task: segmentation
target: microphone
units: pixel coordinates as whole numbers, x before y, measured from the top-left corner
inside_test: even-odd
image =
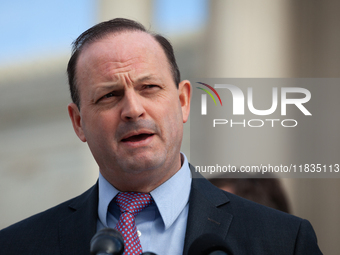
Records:
[[[188,255],[233,255],[230,248],[225,242],[222,238],[215,234],[204,234],[197,238],[191,245],[188,252]]]
[[[96,233],[91,240],[90,245],[90,249],[91,255],[122,255],[124,251],[124,240],[121,234],[118,230],[110,228],[104,228]]]

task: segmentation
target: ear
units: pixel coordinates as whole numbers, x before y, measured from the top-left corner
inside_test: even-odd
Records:
[[[86,142],[86,139],[83,130],[82,125],[80,112],[76,104],[72,103],[71,102],[68,106],[68,112],[75,132],[81,141]]]
[[[179,83],[179,88],[178,86],[179,94],[179,99],[181,104],[183,120],[183,123],[186,123],[188,119],[190,111],[191,92],[191,86],[190,81],[186,80],[183,80],[183,81]]]

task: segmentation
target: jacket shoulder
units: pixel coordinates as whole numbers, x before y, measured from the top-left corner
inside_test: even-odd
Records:
[[[265,244],[265,249],[274,251],[276,250],[277,254],[281,254],[280,252],[284,252],[283,254],[322,254],[317,243],[317,238],[313,228],[309,221],[296,216],[267,207],[226,192],[224,194],[230,198],[230,206],[233,213],[233,225],[230,230],[230,234],[238,232],[241,228],[250,238],[252,245],[256,247],[256,243],[260,243]],[[233,229],[238,226],[239,230]]]
[[[59,225],[60,221],[61,221],[68,217],[74,212],[83,208],[81,207],[86,207],[89,200],[96,196],[97,185],[95,185],[82,194],[76,197],[64,202],[45,211],[41,212],[1,230],[0,233],[0,248],[4,254],[16,254],[14,253],[23,254],[21,251],[34,251],[35,247],[44,247],[42,246],[58,247]]]
[[[224,191],[214,186],[207,180],[203,178],[193,179],[192,192],[192,202],[196,204],[191,206],[192,210],[188,215],[195,219],[198,211],[201,215],[204,209],[209,215],[208,206],[210,211],[214,211],[220,215],[220,219],[227,219],[231,223],[225,225],[227,228],[226,233],[223,237],[236,254],[293,254],[297,255],[308,254],[322,254],[317,244],[317,239],[314,231],[309,221],[256,203]],[[196,206],[204,203],[205,206]]]

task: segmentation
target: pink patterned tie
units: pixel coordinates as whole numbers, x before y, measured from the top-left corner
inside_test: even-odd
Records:
[[[123,236],[124,240],[124,247],[125,245],[124,255],[141,255],[142,251],[141,243],[137,234],[137,229],[135,223],[135,217],[138,213],[151,204],[152,200],[151,195],[147,193],[126,192],[120,193],[115,197],[116,202],[120,209],[121,213],[119,220],[115,228],[120,231]]]

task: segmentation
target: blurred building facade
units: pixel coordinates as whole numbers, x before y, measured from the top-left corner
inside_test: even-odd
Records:
[[[69,55],[60,58],[43,60],[37,63],[0,69],[0,174],[1,228],[48,208],[79,194],[95,183],[98,176],[98,169],[86,145],[79,141],[74,132],[67,111],[67,105],[70,101],[66,76],[66,67]],[[206,26],[197,31],[167,36],[172,41],[183,79],[195,77],[271,78],[276,77],[340,77],[340,72],[340,14],[340,2],[336,0],[313,1],[261,0],[255,1],[247,0],[235,1],[215,0],[209,2],[209,19]],[[326,254],[340,254],[339,236],[340,202],[336,197],[340,190],[340,179],[285,179],[284,183],[290,198],[293,214],[311,221],[316,231],[321,249]],[[311,145],[325,143],[319,140],[317,127],[310,127],[310,141],[288,138],[283,134],[277,139],[282,140],[281,153],[276,154],[277,160],[284,163],[296,157],[309,159],[311,155],[323,153],[340,153],[340,139],[338,130],[330,129],[328,143],[318,147]],[[98,21],[119,17],[131,18],[141,22],[148,28],[154,29],[152,17],[154,2],[150,0],[135,0],[115,1],[103,0],[98,2],[99,6]],[[185,125],[185,135],[182,150],[189,155],[190,150],[189,131],[190,123]],[[233,140],[230,143],[247,144],[247,137]],[[326,97],[332,97],[320,86],[320,93],[324,93]],[[322,109],[327,110],[327,105],[317,105]],[[245,159],[249,164],[253,159]],[[311,144],[306,149],[305,143]],[[239,157],[231,154],[230,157]]]

